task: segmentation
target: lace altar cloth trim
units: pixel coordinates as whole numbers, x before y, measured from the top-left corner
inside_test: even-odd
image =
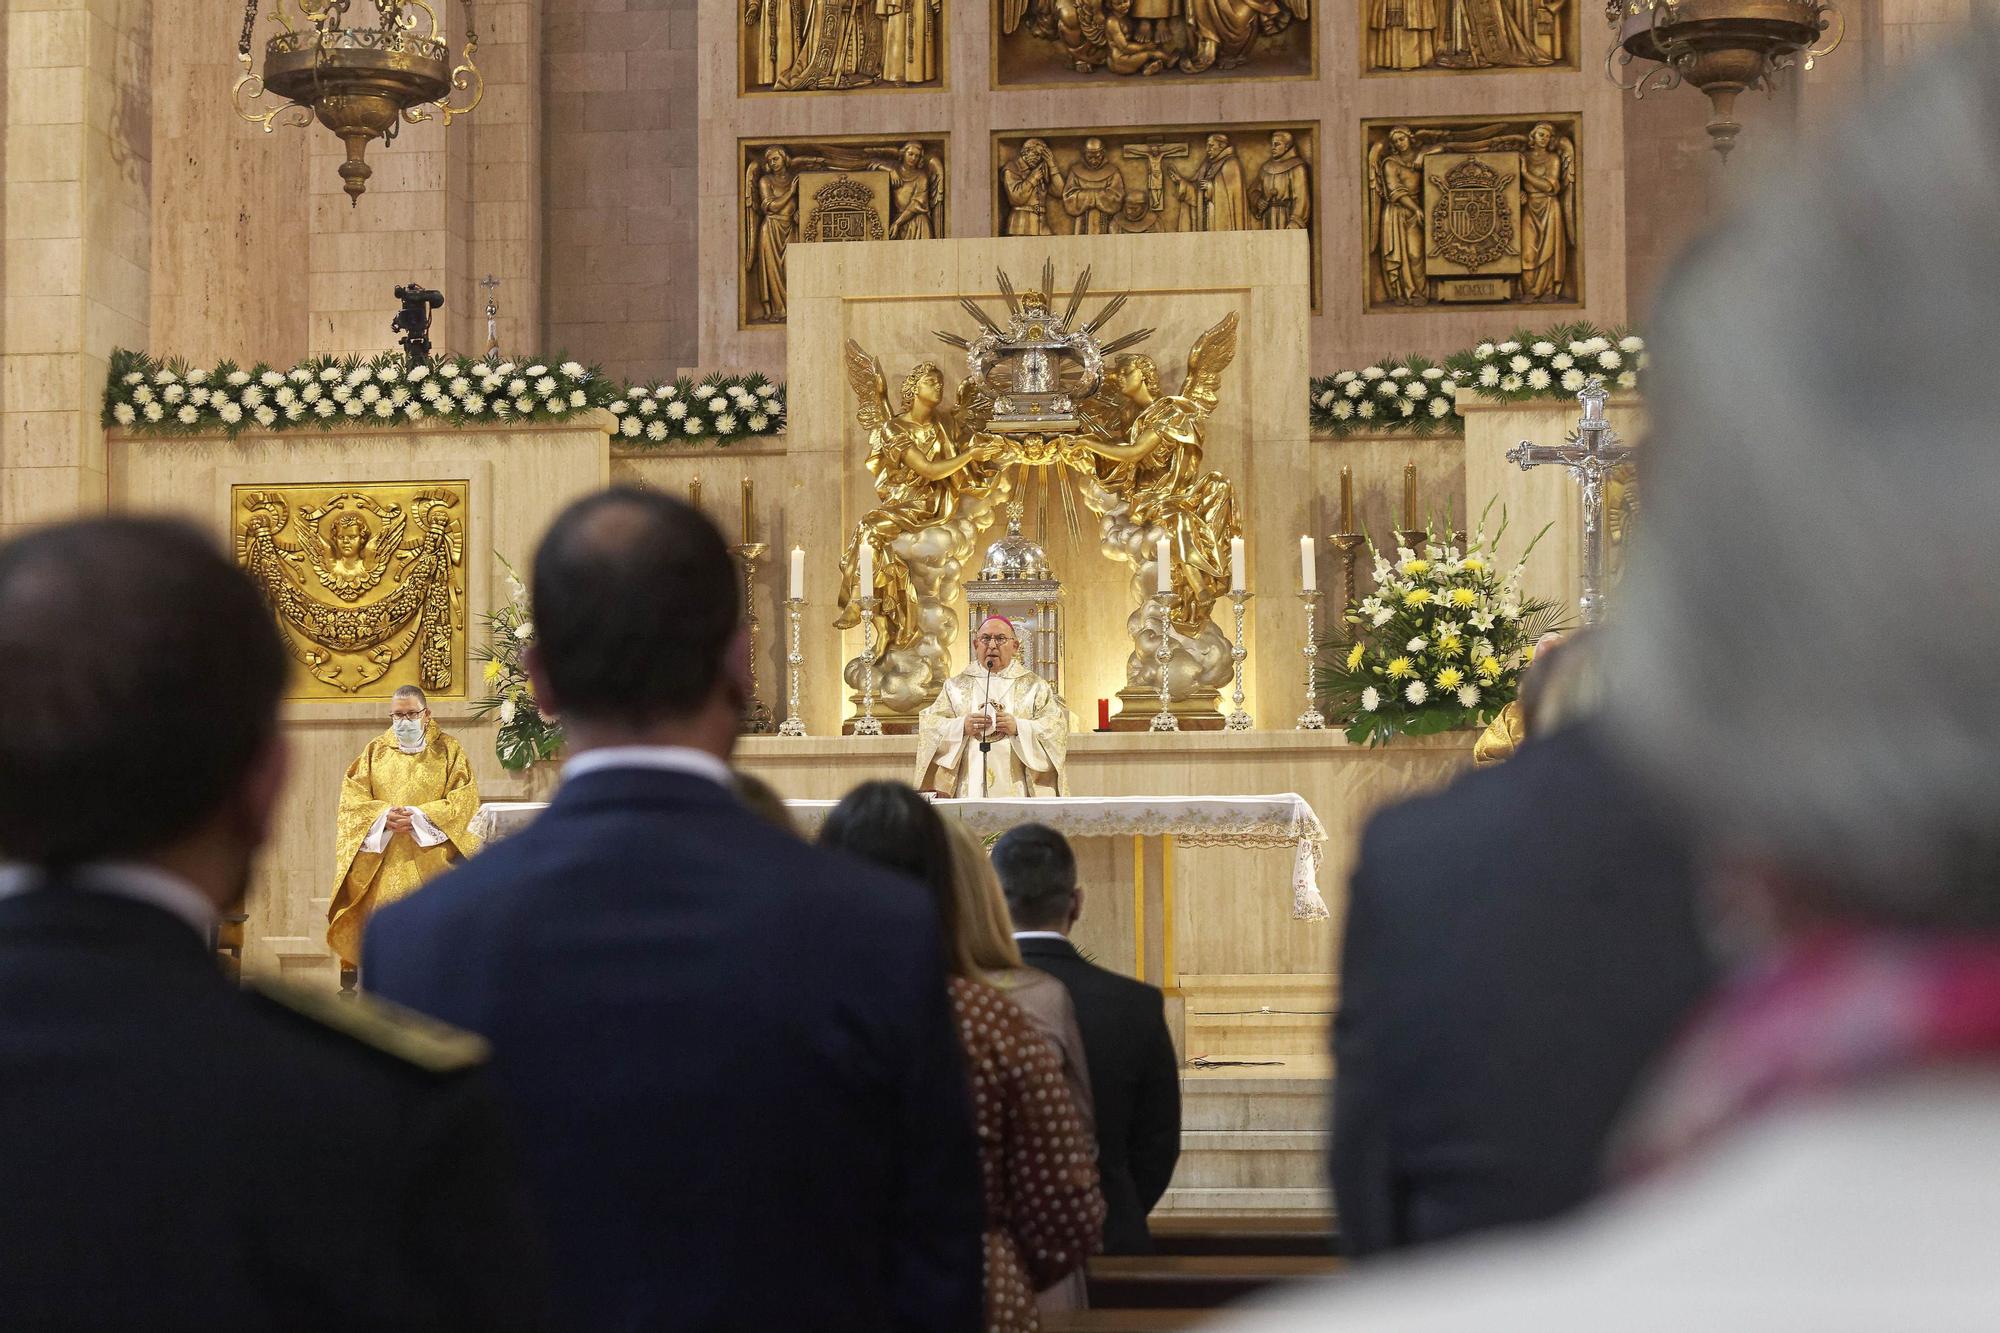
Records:
[[[1271,795],[1216,797],[1080,797],[941,799],[934,803],[981,837],[994,836],[1024,822],[1040,822],[1070,837],[1174,836],[1186,845],[1197,847],[1291,848],[1295,851],[1292,884],[1294,918],[1306,920],[1325,919],[1328,914],[1317,882],[1325,830],[1309,804],[1296,792]],[[538,802],[490,802],[479,808],[471,830],[488,843],[520,831],[545,805]],[[829,800],[789,800],[785,804],[807,834],[816,831],[836,802]]]

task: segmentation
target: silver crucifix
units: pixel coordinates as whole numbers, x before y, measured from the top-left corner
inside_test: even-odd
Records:
[[[1604,543],[1604,481],[1613,470],[1630,461],[1636,451],[1619,440],[1603,414],[1608,395],[1601,377],[1592,375],[1577,396],[1582,408],[1581,418],[1562,446],[1540,446],[1524,440],[1508,451],[1505,457],[1525,470],[1548,463],[1564,467],[1582,484],[1584,534],[1579,611],[1584,625],[1601,623],[1603,613]]]
[[[489,364],[498,364],[502,358],[497,333],[497,303],[494,294],[501,282],[490,272],[478,285],[487,291],[485,314],[487,322],[488,343],[485,352],[485,358]]]

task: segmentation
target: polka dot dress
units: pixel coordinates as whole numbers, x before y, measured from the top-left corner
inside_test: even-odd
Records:
[[[1059,1057],[1022,1011],[991,986],[956,978],[950,981],[951,998],[970,1077],[979,1140],[986,1215],[985,1248],[986,1326],[990,1333],[1034,1333],[1038,1328],[1034,1295],[1082,1265],[1100,1246],[1104,1209],[1095,1162],[1095,1147],[1067,1091]]]

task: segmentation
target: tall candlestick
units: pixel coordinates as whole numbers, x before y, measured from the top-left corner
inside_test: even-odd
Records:
[[[742,479],[741,488],[741,522],[742,542],[748,544],[754,542],[754,525],[753,518],[754,512],[753,481],[747,476]]]
[[[803,658],[801,642],[801,614],[806,602],[801,594],[802,550],[793,548],[794,593],[787,601],[787,615],[789,630],[787,716],[779,727],[779,734],[788,737],[806,736],[806,728],[799,711],[799,676]]]
[[[1354,533],[1353,480],[1351,466],[1343,465],[1340,474],[1340,531],[1344,533]]]
[[[1231,651],[1233,688],[1231,697],[1234,707],[1225,720],[1225,728],[1230,731],[1246,731],[1252,729],[1254,721],[1244,708],[1243,664],[1247,657],[1245,642],[1245,607],[1253,594],[1240,588],[1231,591],[1230,595],[1234,609],[1235,633]]]
[[[1405,465],[1404,479],[1403,528],[1413,530],[1417,527],[1417,468],[1414,462]]]
[[[1231,541],[1231,591],[1238,592],[1245,590],[1247,586],[1247,578],[1244,539],[1235,536]]]
[[[794,546],[790,554],[789,595],[791,599],[803,601],[805,597],[805,554],[801,546]]]
[[[1156,547],[1157,591],[1162,594],[1171,594],[1173,589],[1171,559],[1171,545],[1170,538],[1163,535],[1158,540]]]
[[[857,579],[858,595],[872,597],[874,588],[875,554],[873,546],[864,538],[860,544],[859,551]]]
[[[697,474],[692,480],[689,487],[689,502],[695,509],[701,509],[703,502],[703,485],[701,479]]]
[[[1315,542],[1310,535],[1300,537],[1301,581],[1302,590],[1310,592],[1317,589]]]
[[[1171,626],[1172,594],[1164,585],[1155,600],[1160,616],[1160,632],[1154,656],[1160,673],[1159,696],[1160,708],[1149,724],[1149,730],[1155,732],[1178,732],[1180,728],[1178,720],[1171,711]],[[1165,569],[1166,539],[1161,538],[1162,569]]]

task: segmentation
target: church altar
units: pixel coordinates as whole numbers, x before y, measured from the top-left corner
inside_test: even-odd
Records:
[[[1178,987],[1175,911],[1176,862],[1179,847],[1292,850],[1292,916],[1303,921],[1321,921],[1329,916],[1317,882],[1325,831],[1314,809],[1296,792],[1271,795],[1174,797],[1154,796],[1003,798],[938,798],[933,805],[988,841],[1021,823],[1042,823],[1074,841],[1109,838],[1130,839],[1134,975],[1147,980],[1144,962],[1153,953],[1147,925],[1149,886],[1158,893],[1158,980],[1171,991]],[[547,806],[545,802],[489,802],[482,805],[472,821],[473,832],[488,844],[522,830]],[[838,801],[831,799],[790,799],[785,805],[807,836],[815,833]]]

